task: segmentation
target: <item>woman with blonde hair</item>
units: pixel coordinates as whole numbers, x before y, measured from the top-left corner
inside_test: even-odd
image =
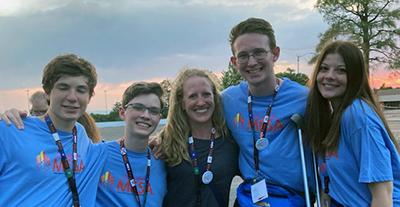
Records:
[[[325,46],[318,59],[312,78],[306,111],[306,126],[310,145],[320,156],[319,169],[324,193],[330,196],[323,199],[324,206],[371,206],[375,207],[382,206],[400,206],[400,169],[399,146],[390,130],[371,89],[368,82],[368,73],[364,64],[363,54],[357,46],[350,42],[336,41]]]
[[[185,69],[179,73],[173,85],[173,88],[170,96],[168,116],[166,125],[160,133],[161,143],[164,159],[168,165],[167,170],[167,184],[168,192],[164,200],[164,206],[186,206],[190,207],[205,206],[209,207],[218,206],[228,206],[230,186],[231,182],[237,171],[237,149],[236,145],[230,136],[226,126],[222,108],[221,99],[214,76],[210,73],[203,70],[193,69]]]

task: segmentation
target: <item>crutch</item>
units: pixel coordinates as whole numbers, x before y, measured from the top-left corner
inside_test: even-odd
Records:
[[[316,187],[317,206],[317,207],[321,207],[320,193],[319,188],[319,180],[318,178],[319,176],[317,168],[316,157],[314,151],[312,153],[313,162],[314,174],[314,175]]]
[[[298,114],[293,114],[290,119],[296,124],[297,129],[298,133],[298,137],[300,150],[301,160],[303,177],[304,189],[306,204],[307,207],[311,207],[310,200],[309,192],[307,175],[305,161],[304,151],[302,137],[302,130],[301,132],[302,126],[302,117]]]

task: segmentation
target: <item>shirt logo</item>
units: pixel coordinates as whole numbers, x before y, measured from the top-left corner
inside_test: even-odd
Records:
[[[50,168],[51,164],[51,163],[49,158],[44,151],[41,151],[36,157],[36,166],[40,169],[45,169]]]

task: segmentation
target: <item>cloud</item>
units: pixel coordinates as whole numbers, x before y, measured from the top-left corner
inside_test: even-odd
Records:
[[[318,35],[324,28],[321,17],[305,5],[309,2],[301,3],[297,0],[281,2],[269,1],[239,1],[215,0],[217,1],[197,0],[182,1],[176,0],[154,0],[150,1],[138,0],[121,0],[117,1],[99,0],[68,0],[64,1],[48,0],[35,1],[31,0],[3,0],[0,14],[5,14],[7,9],[11,15],[0,16],[0,70],[1,76],[6,78],[0,82],[0,89],[28,88],[40,85],[43,67],[56,55],[64,53],[75,53],[88,60],[97,67],[100,83],[114,83],[144,80],[155,78],[172,78],[183,67],[203,68],[215,71],[226,70],[231,53],[228,41],[228,34],[232,26],[245,19],[253,16],[264,18],[271,22],[276,31],[278,44],[282,49],[280,61],[294,62],[297,55],[302,54],[306,51],[312,51]]]

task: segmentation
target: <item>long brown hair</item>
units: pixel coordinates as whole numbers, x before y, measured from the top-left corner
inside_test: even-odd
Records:
[[[84,126],[86,132],[88,136],[92,141],[93,143],[97,143],[101,141],[100,131],[99,130],[96,125],[95,120],[86,112],[85,111],[82,115],[77,121]]]
[[[368,82],[368,73],[365,66],[361,50],[353,43],[345,41],[334,41],[324,47],[318,58],[312,77],[306,110],[306,114],[305,118],[306,122],[306,128],[308,140],[307,141],[313,148],[316,152],[322,154],[326,152],[333,152],[337,151],[339,142],[341,117],[345,110],[354,100],[359,98],[366,102],[377,114],[382,121],[390,137],[399,152],[399,146],[391,131],[388,126],[387,122],[371,89]],[[341,103],[332,111],[329,101],[322,97],[317,87],[317,76],[322,62],[328,54],[339,54],[343,59],[346,67],[347,85]]]
[[[228,132],[223,114],[221,99],[218,89],[216,78],[214,75],[204,70],[194,69],[184,69],[179,74],[175,80],[171,92],[169,102],[169,108],[166,126],[161,131],[159,135],[162,141],[161,141],[164,157],[168,165],[173,166],[179,164],[183,159],[189,161],[190,161],[188,150],[187,140],[190,132],[190,127],[188,117],[183,108],[183,85],[185,81],[191,77],[205,77],[211,84],[214,97],[215,109],[211,118],[213,126],[214,126],[218,134],[222,135],[222,136],[227,138]]]

